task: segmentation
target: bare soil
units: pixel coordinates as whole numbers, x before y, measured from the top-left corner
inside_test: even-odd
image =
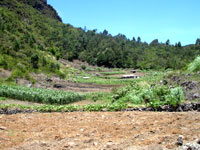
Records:
[[[5,115],[0,115],[0,149],[5,150],[76,150],[80,149],[97,150],[103,149],[108,150],[152,150],[175,149],[179,149],[175,144],[179,135],[183,136],[184,143],[200,138],[200,113],[196,112],[179,113],[157,112],[74,112],[72,113],[37,113],[27,114]]]
[[[8,100],[0,101],[0,104],[16,104],[28,106],[40,106],[44,104],[35,103],[26,101],[24,101],[16,100],[12,99],[6,99]]]

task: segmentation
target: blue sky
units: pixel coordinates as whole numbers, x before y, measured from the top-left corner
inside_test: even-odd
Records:
[[[172,44],[181,41],[182,45],[192,44],[195,43],[196,39],[200,37],[200,0],[47,0],[49,4],[53,6],[61,17],[64,23],[68,23],[74,26],[84,28],[85,25],[89,29],[97,29],[97,32],[102,32],[105,28],[111,35],[116,35],[119,33],[126,35],[127,38],[132,39],[133,36],[137,38],[139,35],[143,41],[150,42],[155,39],[157,39],[161,42],[165,42],[168,38]]]

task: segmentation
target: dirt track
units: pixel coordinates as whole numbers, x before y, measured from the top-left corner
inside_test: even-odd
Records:
[[[72,150],[85,149],[92,150],[96,149],[137,150],[148,150],[176,149],[175,143],[179,135],[184,135],[184,142],[194,140],[200,138],[200,113],[196,112],[179,113],[153,112],[75,112],[73,113],[47,113],[43,114],[39,113],[10,115],[0,115],[0,149],[7,150]]]

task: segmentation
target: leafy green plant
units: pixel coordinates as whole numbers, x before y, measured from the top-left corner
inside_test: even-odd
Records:
[[[0,97],[0,101],[4,101],[8,99],[4,97]]]
[[[196,57],[194,61],[188,65],[187,71],[191,72],[195,72],[200,71],[200,56],[199,56],[197,57]]]
[[[141,104],[145,104],[154,108],[156,108],[163,105],[171,105],[175,106],[181,103],[184,99],[184,93],[181,87],[171,88],[171,89],[167,86],[160,85],[156,85],[152,86],[148,84],[144,84],[140,85],[141,84],[134,82],[136,83],[132,84],[131,85],[121,89],[114,94],[113,97],[113,103],[122,103]]]
[[[54,104],[66,104],[84,99],[85,97],[85,95],[73,92],[66,92],[62,91],[50,90],[38,88],[31,88],[16,86],[0,85],[0,96],[16,99],[25,101],[29,101],[41,103]]]

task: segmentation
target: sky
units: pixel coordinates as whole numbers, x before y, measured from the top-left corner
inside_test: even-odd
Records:
[[[194,44],[197,38],[200,38],[200,0],[47,0],[48,4],[52,5],[56,10],[62,19],[64,23],[73,25],[75,27],[79,27],[84,28],[85,26],[89,30],[97,29],[97,32],[101,32],[105,29],[114,36],[120,33],[126,35],[127,38],[132,39],[133,37],[137,38],[139,35],[142,41],[149,43],[155,39],[159,39],[159,42],[165,43],[169,39],[171,44],[175,44],[175,43],[180,41],[182,45]]]

